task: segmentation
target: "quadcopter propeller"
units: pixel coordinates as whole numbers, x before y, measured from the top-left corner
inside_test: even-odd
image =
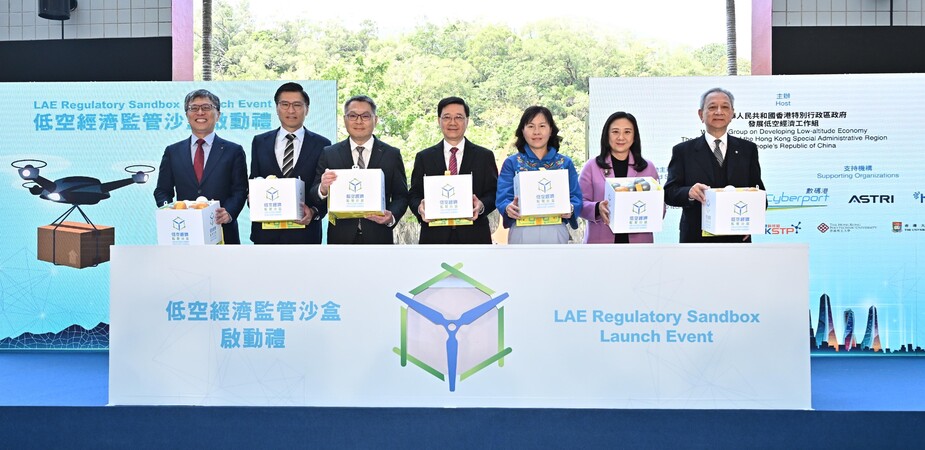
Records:
[[[32,180],[29,180],[23,183],[22,182],[22,187],[26,188],[30,193],[34,195],[38,195],[42,192],[42,188],[39,184]]]
[[[148,181],[149,177],[148,174],[153,172],[156,169],[150,165],[137,164],[133,165],[129,165],[124,168],[125,171],[132,174],[132,181],[139,184],[142,184]],[[141,168],[137,171],[136,168]],[[145,170],[139,170],[141,169],[147,169]]]
[[[39,169],[46,167],[48,165],[46,161],[35,159],[21,159],[12,162],[11,166],[18,169],[18,173],[22,179],[31,181],[37,179],[40,173]]]

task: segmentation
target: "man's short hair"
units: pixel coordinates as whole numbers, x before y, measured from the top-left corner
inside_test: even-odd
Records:
[[[349,106],[351,103],[357,101],[364,102],[370,105],[373,115],[376,115],[377,107],[374,101],[370,97],[363,95],[358,95],[349,98],[344,105],[344,113],[346,114]]]
[[[732,107],[734,108],[734,97],[732,93],[722,88],[719,87],[715,87],[708,90],[701,95],[699,109],[703,109],[705,105],[706,97],[713,93],[721,93],[725,94],[728,98]]]
[[[444,108],[449,105],[454,104],[462,105],[464,109],[465,116],[468,118],[470,114],[470,108],[462,98],[458,97],[448,97],[439,101],[437,107],[437,116],[440,117]]]
[[[186,95],[184,103],[184,110],[186,110],[189,106],[192,101],[197,98],[205,98],[209,100],[212,104],[216,111],[220,111],[220,100],[216,95],[205,89],[198,89],[193,91]]]
[[[282,93],[287,92],[296,92],[301,94],[305,102],[305,106],[310,106],[310,100],[309,95],[305,92],[303,88],[300,84],[293,82],[287,82],[280,86],[277,90],[274,96],[274,102],[277,104]]]

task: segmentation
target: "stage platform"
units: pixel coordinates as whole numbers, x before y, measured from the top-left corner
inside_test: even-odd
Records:
[[[1,448],[59,448],[91,445],[95,448],[291,448],[298,447],[331,448],[596,448],[860,448],[914,447],[919,445],[917,430],[925,420],[925,357],[812,357],[813,411],[493,409],[340,408],[107,407],[108,354],[104,352],[4,352],[0,354],[0,444]]]

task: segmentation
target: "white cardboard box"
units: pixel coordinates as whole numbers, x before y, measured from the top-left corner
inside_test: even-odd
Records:
[[[253,222],[282,221],[293,221],[301,219],[303,215],[301,206],[305,201],[305,183],[301,179],[291,178],[274,178],[268,179],[260,178],[249,180],[249,197],[250,217]]]
[[[208,206],[202,209],[173,209],[175,203],[161,207],[155,213],[158,245],[211,245],[219,243],[222,238],[222,230],[221,225],[215,223],[215,214],[220,205],[219,201],[208,201]],[[185,201],[188,206],[194,204],[203,202]]]
[[[447,219],[472,219],[473,205],[472,174],[462,174],[460,175],[432,176],[424,176],[424,196],[425,216],[428,220]]]
[[[715,235],[728,235],[763,234],[765,230],[766,218],[766,192],[752,188],[738,188],[733,190],[719,189],[710,189],[705,192],[706,201],[702,208],[702,230]]]
[[[329,214],[337,218],[362,217],[369,213],[380,213],[385,211],[386,207],[385,197],[384,174],[381,169],[348,169],[336,170],[337,178],[330,187],[328,198],[329,202],[328,207]]]
[[[519,198],[520,216],[542,216],[566,214],[571,211],[568,171],[564,169],[558,170],[522,171],[516,173],[514,177],[514,194]]]
[[[635,178],[606,178],[605,198],[608,202],[610,215],[610,228],[615,233],[661,232],[662,228],[664,205],[664,192],[659,184],[653,177],[637,177]],[[636,180],[642,180],[649,185],[649,191],[635,190]],[[616,186],[624,186],[632,189],[628,191],[617,191]]]

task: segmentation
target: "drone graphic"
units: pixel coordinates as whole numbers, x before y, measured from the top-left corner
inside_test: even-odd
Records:
[[[447,319],[444,314],[420,302],[401,293],[396,293],[396,297],[410,308],[432,323],[444,328],[447,334],[446,347],[447,369],[447,376],[449,383],[449,388],[451,392],[455,391],[458,361],[459,345],[457,334],[461,327],[470,325],[490,311],[510,295],[507,293],[503,293],[484,302],[464,312],[456,319]],[[454,267],[445,263],[440,266],[449,273],[463,279],[469,279],[469,277]],[[509,349],[501,353],[500,356],[509,353]]]
[[[148,165],[132,165],[125,167],[125,171],[132,174],[129,178],[104,183],[95,178],[84,176],[74,176],[66,177],[52,181],[40,175],[40,169],[47,167],[47,162],[35,159],[22,159],[12,162],[11,166],[17,169],[20,177],[25,181],[22,186],[27,189],[31,194],[36,195],[43,199],[58,203],[70,204],[71,208],[54,221],[52,225],[59,225],[76,209],[92,227],[93,225],[82,210],[79,205],[94,205],[105,199],[110,198],[110,191],[133,184],[142,184],[148,182],[149,174],[156,169]]]

